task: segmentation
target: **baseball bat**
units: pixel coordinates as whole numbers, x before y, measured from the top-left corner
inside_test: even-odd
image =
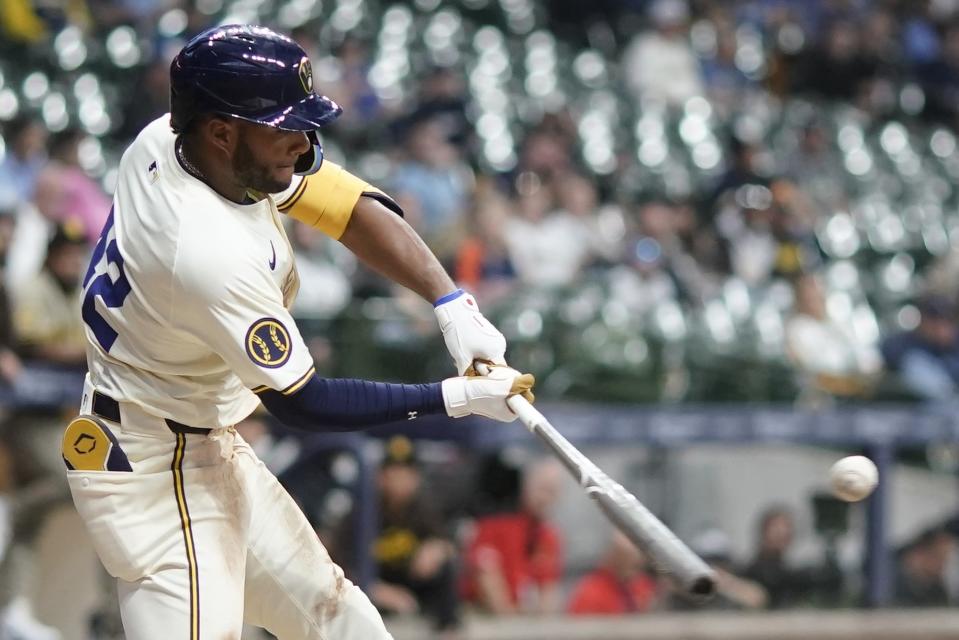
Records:
[[[578,481],[589,496],[595,500],[608,519],[648,556],[658,570],[668,575],[688,595],[698,599],[705,599],[713,595],[716,589],[716,575],[704,561],[700,558],[634,496],[618,483],[610,478],[554,428],[547,419],[524,398],[517,395],[508,399],[508,405],[518,416],[530,432],[542,440]]]

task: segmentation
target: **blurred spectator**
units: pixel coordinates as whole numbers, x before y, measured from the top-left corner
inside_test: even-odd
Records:
[[[840,209],[846,206],[848,197],[841,158],[832,146],[824,119],[817,116],[809,116],[797,130],[798,144],[796,148],[784,163],[784,174],[796,184],[801,186],[802,190],[816,205],[820,211],[828,211]]]
[[[729,196],[716,221],[720,234],[727,243],[731,272],[750,286],[757,286],[765,284],[775,267],[778,249],[776,240],[772,232],[772,222],[775,215],[771,191],[765,186],[758,184],[747,184],[739,187]]]
[[[779,277],[788,278],[818,267],[821,260],[817,241],[814,234],[815,214],[811,203],[800,188],[790,180],[782,178],[775,178],[770,185],[773,206],[770,227],[777,244],[777,250],[774,266],[774,274]]]
[[[420,81],[419,93],[416,106],[408,118],[414,122],[428,120],[436,121],[444,130],[446,139],[455,144],[465,151],[472,135],[472,127],[467,113],[469,96],[462,72],[450,67],[436,66],[428,70]]]
[[[350,281],[343,269],[333,261],[332,253],[340,250],[335,243],[317,230],[304,224],[295,223],[290,226],[288,234],[294,254],[300,279],[300,287],[291,309],[294,316],[298,318],[332,318],[345,308],[350,301],[352,293]]]
[[[703,80],[709,97],[728,109],[742,99],[743,92],[755,86],[755,81],[745,74],[736,64],[737,43],[736,39],[735,26],[727,23],[716,24],[716,44],[714,53],[702,61],[702,70]]]
[[[866,389],[869,377],[878,373],[881,366],[881,357],[875,344],[864,344],[849,325],[835,322],[829,317],[821,284],[814,274],[809,273],[798,276],[794,281],[794,311],[785,325],[787,354],[800,371],[809,377],[814,388],[839,396],[859,395]]]
[[[940,295],[929,295],[919,301],[920,320],[916,329],[892,335],[885,339],[880,348],[887,368],[895,373],[908,390],[920,398],[928,400],[941,400],[955,398],[959,381],[959,328],[956,323],[956,308],[950,299]]]
[[[479,454],[479,460],[472,484],[475,488],[470,500],[469,513],[475,516],[480,516],[516,510],[520,499],[523,473],[521,467],[511,460],[506,450],[494,450]]]
[[[524,472],[519,511],[487,516],[477,519],[474,532],[464,553],[464,590],[466,598],[487,611],[495,614],[526,613],[556,613],[559,609],[559,583],[562,573],[562,549],[559,534],[546,520],[560,493],[563,471],[553,459],[531,464]]]
[[[558,287],[570,285],[579,277],[589,255],[589,230],[582,220],[566,211],[556,210],[554,192],[551,184],[543,182],[537,174],[524,173],[517,177],[518,204],[517,209],[519,215],[511,217],[506,224],[505,233],[510,259],[520,280],[527,284],[543,287]]]
[[[812,216],[808,204],[791,182],[780,179],[772,182],[769,187],[759,184],[744,184],[725,198],[725,205],[716,220],[720,234],[727,242],[732,273],[751,286],[765,285],[771,276],[790,277],[819,265],[819,251],[812,229]]]
[[[496,291],[490,292],[489,289],[500,289],[514,279],[516,274],[507,249],[506,237],[506,223],[508,219],[510,202],[491,187],[478,192],[470,221],[470,228],[466,237],[459,247],[453,272],[454,279],[463,286],[488,300],[491,294],[496,297]]]
[[[594,181],[580,174],[572,172],[558,176],[554,182],[559,213],[579,222],[582,226],[585,236],[581,239],[588,250],[587,262],[591,263],[598,260],[609,261],[616,261],[622,256],[624,224],[622,212],[615,206],[601,207],[599,195]]]
[[[879,74],[883,74],[902,66],[903,50],[895,14],[888,8],[877,6],[864,17],[865,23],[862,27],[862,47],[864,56],[876,69]]]
[[[4,36],[12,42],[23,43],[35,43],[41,41],[47,34],[46,23],[35,13],[30,0],[7,0],[0,5],[0,25],[2,25]]]
[[[791,511],[782,507],[772,507],[763,513],[759,522],[759,543],[755,556],[742,575],[760,585],[768,592],[768,606],[772,609],[786,608],[810,602],[821,596],[835,596],[841,586],[842,576],[831,553],[827,553],[826,560],[822,565],[797,568],[789,565],[788,555],[794,538],[794,521]]]
[[[940,43],[938,31],[930,15],[930,2],[925,0],[917,2],[901,2],[899,8],[905,15],[903,20],[901,37],[903,45],[905,61],[913,65],[921,65],[932,62],[940,55]]]
[[[641,205],[638,212],[638,229],[640,237],[632,247],[633,255],[627,255],[627,263],[632,263],[638,267],[637,260],[650,269],[658,260],[656,253],[661,253],[663,272],[669,276],[675,286],[676,297],[700,304],[717,285],[714,271],[719,268],[714,256],[707,257],[711,250],[706,246],[713,241],[709,230],[698,228],[692,208],[685,204],[658,199],[653,199]],[[665,294],[665,281],[659,281],[659,287]]]
[[[11,384],[21,371],[21,362],[15,351],[16,347],[16,337],[14,329],[13,309],[6,284],[6,273],[7,255],[14,233],[16,208],[17,204],[16,197],[12,192],[0,189],[0,381],[6,384]]]
[[[59,640],[59,633],[36,620],[28,594],[35,588],[33,577],[41,561],[35,551],[37,541],[53,510],[71,502],[65,475],[60,445],[63,429],[62,413],[57,409],[15,411],[6,416],[0,428],[0,523],[0,639]]]
[[[0,166],[0,189],[13,191],[20,202],[30,201],[34,196],[37,180],[46,161],[47,130],[42,121],[35,116],[23,113],[6,124],[3,129],[6,153]]]
[[[649,101],[681,106],[691,97],[703,95],[702,77],[698,62],[690,44],[688,31],[689,9],[685,0],[654,0],[649,6],[648,16],[655,29],[638,34],[627,48],[623,58],[624,79],[638,104]]]
[[[312,59],[319,77],[329,78],[323,86],[325,93],[343,107],[343,114],[336,123],[337,131],[344,130],[349,137],[360,137],[371,125],[375,125],[382,114],[382,105],[376,92],[369,81],[369,73],[372,63],[369,46],[363,40],[347,35],[335,52],[335,56]],[[302,29],[296,35],[301,45],[313,44],[302,41],[313,34],[301,33],[308,30]],[[316,50],[315,46],[305,47],[307,51]]]
[[[120,136],[131,141],[149,123],[169,111],[170,105],[170,96],[169,75],[170,61],[178,51],[166,51],[161,49],[158,55],[143,68],[135,79],[135,85],[127,96],[123,120],[120,126]]]
[[[633,243],[623,265],[613,266],[608,273],[611,296],[623,304],[633,312],[640,315],[651,311],[668,300],[676,300],[676,288],[673,280],[666,271],[662,248],[657,240],[649,237],[643,237]]]
[[[855,23],[845,19],[837,19],[827,26],[819,46],[810,49],[803,57],[798,89],[809,91],[829,99],[855,101],[875,75],[877,62],[863,55],[862,36]],[[829,73],[824,73],[823,69],[828,69]]]
[[[949,250],[930,264],[924,274],[924,285],[923,290],[927,295],[932,294],[949,299],[955,294],[959,280],[959,248],[950,246]]]
[[[949,26],[944,35],[941,57],[920,67],[918,74],[927,96],[924,114],[932,118],[942,120],[954,126],[957,124],[957,100],[959,100],[959,24]]]
[[[13,41],[40,45],[50,33],[56,33],[68,26],[74,26],[88,32],[92,26],[92,18],[88,4],[96,0],[73,0],[57,2],[48,2],[25,0],[5,0],[0,6],[0,21],[8,37]]]
[[[699,609],[705,606],[710,609],[724,609],[757,610],[767,607],[768,596],[764,588],[754,581],[737,575],[732,561],[730,539],[721,529],[707,529],[699,534],[690,541],[690,548],[705,561],[716,574],[717,583],[716,594],[710,601],[703,603],[694,602],[684,595],[674,595],[671,599],[670,608],[684,610]]]
[[[16,293],[14,305],[14,316],[16,331],[21,343],[22,352],[28,357],[67,367],[84,367],[86,362],[86,345],[84,324],[78,310],[81,279],[88,254],[87,243],[78,225],[65,224],[58,227],[48,246],[43,268],[28,285]]]
[[[7,259],[7,282],[12,294],[16,295],[42,268],[48,243],[59,224],[73,224],[73,203],[68,199],[76,195],[80,195],[82,191],[97,190],[95,183],[89,183],[83,186],[80,191],[72,191],[61,185],[57,177],[60,173],[57,169],[76,162],[76,158],[54,165],[51,172],[46,171],[46,154],[32,186],[32,200],[21,202],[17,212],[16,228]],[[99,207],[107,202],[96,203],[96,196],[82,197],[77,204],[86,209],[86,213],[78,212],[81,220],[95,226],[97,218],[104,221],[109,213],[109,206],[101,211]],[[73,142],[67,133],[60,152],[65,157],[70,155],[70,148]],[[81,232],[96,237],[102,228],[91,229],[81,228]],[[81,173],[77,176],[79,180],[90,181]],[[89,220],[83,220],[82,216],[89,216]]]
[[[598,566],[579,581],[574,588],[566,612],[575,615],[620,615],[647,612],[655,606],[657,595],[657,582],[646,571],[646,558],[627,537],[616,530]]]
[[[170,0],[87,0],[95,12],[99,23],[104,26],[125,23],[146,25],[152,19],[158,17],[158,13],[170,5]]]
[[[900,551],[898,561],[895,588],[895,605],[907,607],[945,607],[950,605],[946,583],[946,571],[950,557],[956,550],[956,539],[944,528],[934,528],[923,532]]]
[[[411,442],[406,437],[398,436],[388,441],[378,477],[380,497],[380,522],[373,548],[379,578],[369,591],[373,602],[382,610],[393,613],[411,613],[422,611],[431,617],[437,630],[450,630],[459,626],[459,605],[453,564],[454,550],[447,531],[430,499],[422,489],[422,473]],[[347,516],[337,535],[336,551],[341,561],[353,557],[352,533],[349,528],[353,517]]]
[[[99,236],[110,211],[111,203],[97,183],[80,168],[79,149],[86,136],[80,129],[67,129],[52,136],[49,147],[49,161],[38,177],[37,206],[44,216],[61,224],[79,222],[88,241],[93,244]],[[39,199],[42,193],[43,201]]]
[[[451,255],[455,249],[451,242],[459,239],[455,234],[465,215],[471,180],[470,170],[463,160],[458,149],[449,141],[447,128],[440,120],[427,119],[412,126],[405,137],[403,146],[407,157],[399,162],[392,178],[392,194],[404,209],[410,222],[430,244],[434,251],[442,257]]]
[[[529,173],[537,175],[547,182],[554,176],[567,175],[572,169],[572,146],[575,139],[575,125],[569,122],[568,114],[547,114],[539,125],[527,134],[522,144],[522,150],[518,170],[520,174]]]
[[[713,191],[706,203],[709,214],[713,216],[713,211],[718,200],[727,193],[747,184],[758,185],[768,185],[768,180],[763,162],[764,149],[760,143],[746,141],[735,136],[729,140],[728,156],[730,157],[729,166],[717,182]]]

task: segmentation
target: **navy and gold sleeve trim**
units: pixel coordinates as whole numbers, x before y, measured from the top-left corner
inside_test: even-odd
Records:
[[[287,387],[280,391],[283,395],[290,395],[296,392],[304,386],[313,376],[316,372],[315,366],[313,366],[303,375]],[[267,385],[261,385],[251,389],[254,394],[259,394],[272,389]]]
[[[281,204],[277,207],[280,212],[285,212],[293,207],[298,202],[305,192],[309,177],[304,177],[291,195]]]
[[[301,388],[312,378],[316,371],[315,367],[311,367],[307,372],[296,381],[281,391],[282,394],[287,395],[293,394]]]

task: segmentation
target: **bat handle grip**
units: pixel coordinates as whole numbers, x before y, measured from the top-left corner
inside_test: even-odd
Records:
[[[520,395],[514,395],[506,400],[508,406],[520,419],[531,432],[535,432],[536,426],[546,420],[544,416],[528,402],[525,398]]]

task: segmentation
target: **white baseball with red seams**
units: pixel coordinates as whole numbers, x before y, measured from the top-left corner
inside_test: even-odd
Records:
[[[878,484],[879,476],[877,466],[868,458],[859,455],[842,458],[831,467],[829,474],[830,483],[835,496],[848,502],[857,502],[869,496]]]

